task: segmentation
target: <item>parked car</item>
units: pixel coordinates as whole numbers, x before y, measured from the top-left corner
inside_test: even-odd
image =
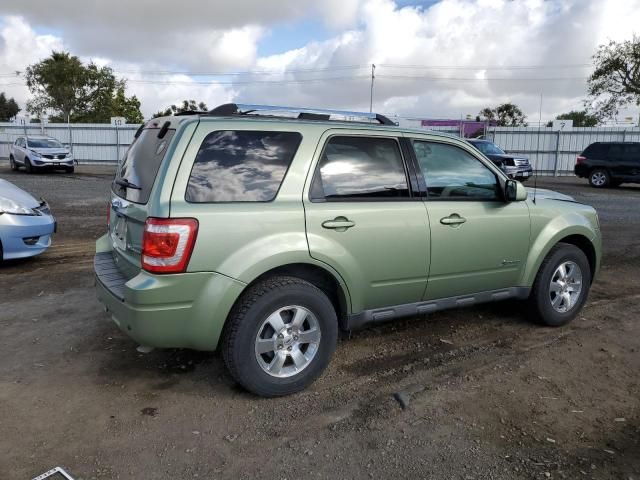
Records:
[[[29,257],[43,253],[51,244],[51,237],[56,229],[56,222],[50,211],[48,204],[43,200],[38,201],[32,195],[7,181],[0,178],[0,260],[8,260]]]
[[[478,139],[468,139],[468,142],[480,151],[498,166],[510,177],[523,182],[532,176],[533,170],[527,157],[511,155],[506,153],[491,141]]]
[[[464,140],[446,134],[397,127],[380,114],[342,112],[346,118],[360,116],[368,122],[335,121],[336,112],[226,104],[206,113],[156,118],[142,126],[113,178],[107,233],[96,242],[95,265],[97,295],[121,330],[145,347],[178,347],[206,350],[220,349],[231,376],[247,389],[262,396],[285,395],[305,388],[325,369],[335,348],[339,327],[348,331],[396,318],[430,313],[442,309],[510,298],[528,302],[523,309],[539,322],[556,327],[574,319],[584,304],[601,259],[601,234],[595,209],[573,201],[542,196],[528,202],[526,187],[509,177]]]
[[[63,169],[68,173],[74,173],[74,160],[72,155],[68,148],[64,146],[57,140],[53,138],[44,136],[19,136],[10,147],[10,154],[9,159],[12,170],[18,170],[22,165],[28,173],[32,173],[36,169],[48,168]]]
[[[577,157],[574,172],[577,177],[588,178],[590,185],[597,188],[610,187],[616,187],[623,183],[640,183],[640,142],[595,142],[590,145]]]

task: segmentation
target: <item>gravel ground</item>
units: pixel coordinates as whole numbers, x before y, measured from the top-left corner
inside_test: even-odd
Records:
[[[604,238],[605,259],[586,308],[572,325],[558,329],[538,327],[525,321],[521,303],[509,302],[439,313],[425,318],[394,322],[341,338],[334,359],[326,373],[309,390],[287,398],[264,400],[241,391],[225,373],[219,354],[176,350],[138,354],[135,344],[116,329],[95,299],[92,269],[93,241],[104,231],[106,201],[112,168],[80,167],[75,175],[14,173],[0,165],[0,176],[48,199],[60,223],[53,247],[37,259],[0,265],[0,479],[29,479],[59,464],[77,479],[285,478],[346,478],[518,479],[577,478],[640,480],[640,324],[640,187],[596,191],[577,178],[541,179],[539,186],[565,192],[599,209]]]

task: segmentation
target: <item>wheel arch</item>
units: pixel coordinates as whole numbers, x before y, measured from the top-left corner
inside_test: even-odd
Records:
[[[538,236],[534,241],[530,249],[526,265],[521,280],[521,286],[532,286],[542,263],[553,247],[559,243],[567,243],[575,246],[585,253],[589,263],[592,281],[599,268],[598,241],[598,237],[588,223],[576,222],[580,216],[574,215],[570,215],[577,218],[570,219],[571,227],[558,230],[554,228],[553,221]]]
[[[340,327],[345,329],[347,317],[351,309],[351,305],[349,293],[345,283],[342,280],[337,273],[331,271],[327,268],[313,263],[299,262],[281,265],[269,269],[256,276],[248,283],[238,298],[239,298],[251,287],[257,283],[270,277],[283,275],[296,277],[306,281],[312,284],[324,292],[333,304],[337,315]]]

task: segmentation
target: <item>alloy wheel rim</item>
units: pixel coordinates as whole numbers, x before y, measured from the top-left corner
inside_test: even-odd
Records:
[[[255,338],[255,356],[258,363],[264,372],[271,376],[279,378],[286,378],[298,374],[309,366],[317,354],[321,338],[320,326],[317,318],[311,311],[304,307],[296,305],[281,308],[270,314],[261,325]]]
[[[606,178],[604,174],[600,172],[595,172],[597,173],[592,174],[592,183],[595,185],[600,186],[604,184],[606,180]]]
[[[565,261],[558,266],[552,275],[549,287],[549,299],[554,310],[560,313],[565,313],[571,310],[577,303],[582,290],[582,273],[580,268],[574,261]]]

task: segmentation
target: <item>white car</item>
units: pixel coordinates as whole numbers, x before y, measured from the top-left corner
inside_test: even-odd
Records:
[[[10,146],[10,163],[12,170],[18,170],[22,165],[28,173],[32,173],[35,169],[48,168],[64,169],[68,173],[73,173],[74,169],[74,160],[72,155],[68,148],[64,146],[57,140],[53,138],[45,136],[21,136],[16,139],[14,143]]]

